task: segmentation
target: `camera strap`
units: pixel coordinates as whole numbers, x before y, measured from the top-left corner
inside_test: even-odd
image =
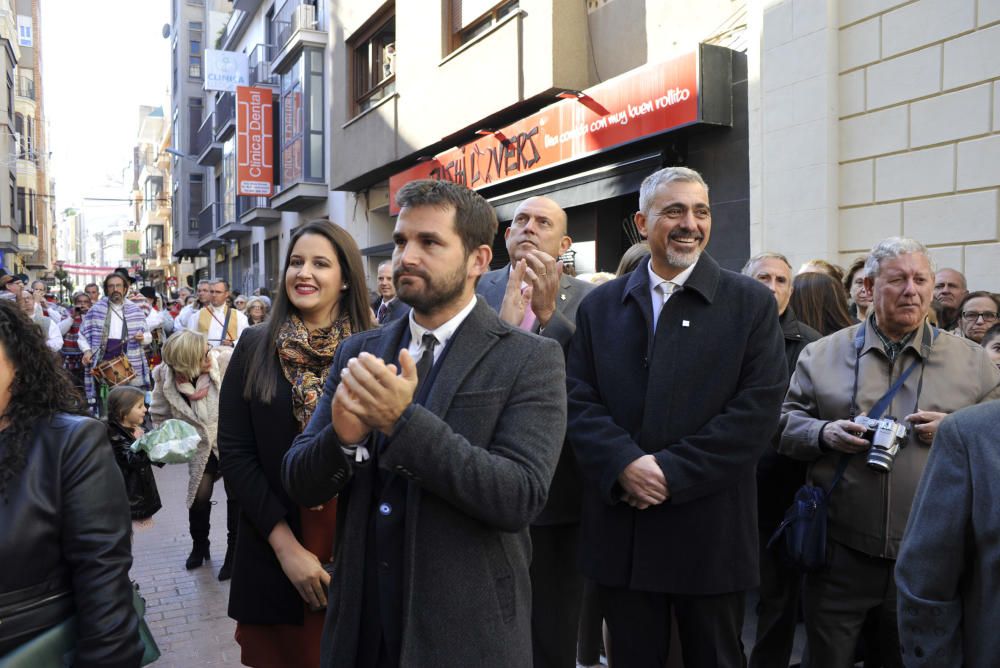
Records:
[[[867,414],[869,418],[878,420],[889,406],[894,396],[918,365],[922,368],[917,393],[918,399],[922,388],[923,372],[925,361],[925,355],[918,360],[914,360],[900,375],[895,382],[876,402]],[[857,415],[857,407],[856,403],[859,379],[859,368],[866,335],[866,323],[862,322],[857,331],[854,340],[856,355],[856,361],[854,367],[854,382],[850,410],[850,417],[852,421]],[[853,454],[845,453],[841,457],[827,493],[831,494],[845,471],[848,463]],[[940,330],[931,326],[931,345],[935,342]],[[924,352],[930,352],[928,347]]]

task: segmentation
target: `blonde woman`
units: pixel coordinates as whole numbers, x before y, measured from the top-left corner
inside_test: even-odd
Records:
[[[209,558],[210,503],[215,481],[221,477],[217,439],[218,407],[222,380],[232,349],[211,349],[204,334],[189,330],[184,330],[168,339],[162,351],[163,362],[153,370],[154,390],[150,413],[153,422],[157,425],[168,419],[180,419],[194,426],[201,438],[197,452],[189,464],[189,482],[187,499],[190,529],[193,545],[191,553],[186,562],[187,570],[196,568]],[[219,575],[220,580],[227,579],[232,566],[232,547],[235,537],[238,509],[234,502],[227,502],[228,546],[224,563]]]

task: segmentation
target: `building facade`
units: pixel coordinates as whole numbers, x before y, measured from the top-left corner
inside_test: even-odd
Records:
[[[166,120],[163,107],[141,106],[139,113],[139,126],[133,161],[133,174],[134,230],[138,233],[140,270],[146,283],[165,293],[177,288],[179,284],[178,274],[179,264],[173,256],[172,249],[173,239],[171,215],[171,166],[172,156],[165,150],[171,147],[172,138],[170,125]]]
[[[239,159],[236,96],[234,90],[220,90],[215,72],[202,71],[202,116],[196,126],[194,113],[188,114],[189,158],[180,159],[192,175],[200,172],[201,180],[174,180],[175,201],[182,207],[186,198],[193,216],[196,202],[201,204],[194,224],[198,232],[183,243],[185,249],[202,255],[195,277],[227,277],[234,289],[244,293],[275,290],[291,231],[309,219],[328,218],[342,223],[346,194],[330,190],[329,138],[327,104],[331,94],[328,72],[330,45],[328,3],[297,0],[273,2],[233,1],[231,14],[206,12],[205,21],[213,40],[206,46],[220,52],[227,62],[245,62],[246,80],[237,82],[265,91],[263,98],[271,105],[272,152],[266,157],[273,171],[271,195],[238,195],[237,168]],[[178,119],[178,99],[175,95],[173,112]],[[184,122],[175,126],[177,133],[185,133]]]
[[[564,260],[578,272],[614,269],[621,254],[637,237],[632,221],[642,177],[661,166],[683,164],[703,171],[712,189],[714,228],[709,250],[725,266],[737,270],[749,255],[762,249],[784,252],[796,264],[816,257],[847,264],[879,239],[896,233],[927,242],[939,264],[965,271],[975,288],[1000,289],[1000,172],[1000,15],[993,0],[709,0],[693,5],[645,0],[440,0],[440,13],[423,4],[376,0],[234,0],[231,13],[216,31],[205,3],[174,0],[175,84],[172,112],[175,146],[184,146],[186,177],[174,179],[174,253],[202,254],[199,272],[228,276],[239,289],[274,288],[290,230],[311,217],[328,216],[352,232],[368,260],[369,277],[391,250],[395,190],[408,179],[426,177],[457,180],[476,188],[495,205],[503,224],[526,196],[549,194],[566,208],[574,244]],[[196,93],[194,52],[208,41],[213,35],[220,49],[247,57],[249,84],[272,90],[274,137],[274,193],[269,197],[235,195],[235,103],[230,92]],[[495,265],[507,261],[500,235],[495,242]]]
[[[964,271],[971,289],[1000,290],[1000,257],[998,199],[1000,191],[1000,3],[988,0],[828,0],[824,2],[788,0],[765,2],[760,18],[759,81],[750,103],[758,108],[750,143],[756,205],[753,212],[755,245],[786,248],[797,261],[817,256],[847,264],[881,238],[902,234],[927,243],[938,265]]]
[[[14,76],[13,97],[13,131],[17,141],[14,150],[16,173],[14,196],[18,234],[18,269],[33,278],[52,279],[55,245],[54,184],[49,175],[48,164],[47,127],[45,122],[41,50],[40,0],[15,0],[18,43],[20,52]]]
[[[16,15],[11,0],[0,0],[0,58],[2,62],[6,94],[0,101],[0,123],[3,127],[0,133],[0,151],[4,157],[0,190],[0,267],[12,274],[20,269],[18,260],[20,224],[17,208],[17,166],[18,144],[15,134],[15,97],[17,82],[16,64],[20,54],[17,30]]]

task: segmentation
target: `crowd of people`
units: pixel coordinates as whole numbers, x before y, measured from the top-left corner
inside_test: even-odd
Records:
[[[2,562],[42,549],[47,560],[20,574],[0,573],[0,612],[35,608],[25,621],[0,628],[0,657],[23,646],[73,610],[37,601],[70,596],[82,621],[76,665],[136,666],[141,650],[128,602],[129,531],[146,527],[161,504],[151,462],[129,444],[170,418],[191,424],[201,441],[189,465],[190,570],[209,559],[209,502],[220,477],[226,488],[228,544],[219,579],[232,578],[229,604],[243,663],[250,666],[567,668],[598,664],[602,651],[614,667],[789,666],[799,616],[805,625],[804,666],[990,665],[1000,660],[1000,639],[993,632],[997,529],[991,485],[1000,464],[991,447],[1000,407],[1000,296],[970,289],[960,271],[935,268],[928,250],[915,239],[886,238],[845,269],[819,259],[795,269],[777,249],[757,254],[738,272],[726,271],[705,250],[713,229],[708,185],[696,171],[673,166],[651,174],[642,184],[634,225],[646,240],[627,250],[616,273],[577,277],[559,260],[571,247],[566,211],[547,196],[524,199],[504,233],[509,263],[490,270],[497,216],[481,195],[454,183],[418,180],[398,190],[393,260],[379,265],[374,293],[367,288],[360,251],[346,230],[326,220],[307,223],[292,234],[274,297],[234,294],[223,279],[207,279],[167,297],[117,271],[60,305],[43,283],[5,274],[0,285],[0,489],[0,514],[21,539],[0,544]],[[801,485],[827,493],[825,566],[802,573],[773,536]],[[755,643],[745,648],[742,639],[747,593],[759,591]],[[105,418],[99,430],[84,414]]]

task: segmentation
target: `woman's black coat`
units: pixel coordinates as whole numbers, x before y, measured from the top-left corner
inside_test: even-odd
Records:
[[[298,540],[302,540],[299,506],[289,498],[281,483],[280,472],[282,459],[300,429],[291,411],[291,386],[280,372],[276,384],[276,394],[269,405],[255,399],[246,402],[242,396],[246,372],[253,350],[266,342],[268,324],[261,324],[245,330],[234,352],[223,381],[219,407],[218,444],[223,475],[229,488],[233,491],[241,510],[228,612],[230,617],[244,624],[301,624],[304,616],[303,601],[285,574],[267,539],[278,521],[285,520]]]
[[[71,589],[77,618],[78,637],[74,666],[112,668],[139,667],[144,648],[138,632],[138,617],[132,603],[132,587],[128,574],[132,562],[129,539],[131,529],[124,486],[109,449],[105,426],[95,419],[60,414],[39,424],[27,453],[25,466],[7,481],[4,501],[0,501],[0,607],[14,606],[25,597],[37,599],[39,591],[56,592]],[[0,656],[15,629],[13,618],[5,618],[0,627]]]

